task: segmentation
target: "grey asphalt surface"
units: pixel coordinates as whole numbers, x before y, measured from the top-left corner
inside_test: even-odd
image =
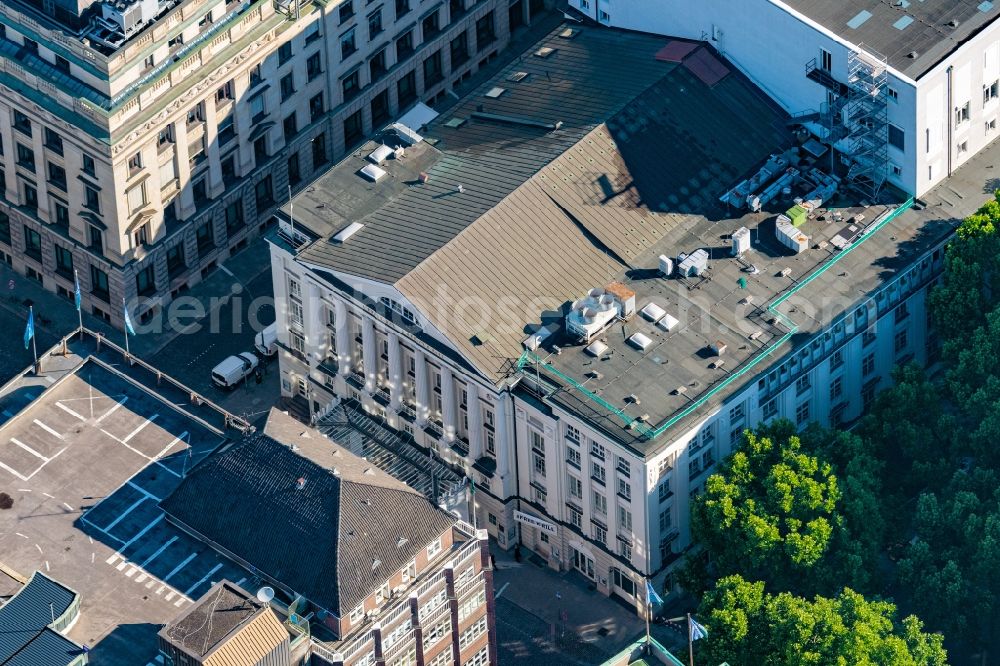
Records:
[[[262,417],[279,397],[277,361],[272,358],[262,363],[264,378],[259,386],[254,380],[228,391],[215,387],[211,381],[211,371],[217,364],[228,356],[253,349],[254,337],[259,329],[274,321],[273,290],[270,270],[265,270],[241,288],[238,282],[233,282],[239,292],[197,322],[178,332],[175,337],[147,361],[233,413],[254,422]]]

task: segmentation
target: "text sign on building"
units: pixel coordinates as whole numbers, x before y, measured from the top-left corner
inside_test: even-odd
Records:
[[[557,529],[555,525],[532,515],[514,510],[514,517],[517,522],[523,523],[537,528],[545,532],[553,535],[557,535]]]

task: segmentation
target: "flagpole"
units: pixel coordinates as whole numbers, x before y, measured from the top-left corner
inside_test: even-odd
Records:
[[[648,579],[644,578],[644,586],[646,594],[645,624],[646,626],[646,644],[648,649],[650,642],[650,625],[651,605],[651,601],[649,592],[650,588]]]
[[[75,290],[76,288],[75,299],[78,312],[78,316],[81,340],[83,335],[82,310],[82,300],[80,292],[78,273],[78,269],[74,269],[75,283]]]
[[[36,342],[36,337],[34,328],[33,311],[33,305],[29,305],[29,320],[32,324],[31,337],[33,353],[34,357],[35,369],[36,373],[40,371],[38,363],[38,358]]]
[[[689,666],[694,666],[693,647],[691,618],[691,614],[687,612],[687,622],[689,650]]]
[[[131,366],[131,363],[129,345],[129,338],[128,326],[125,327],[125,339],[126,355],[126,359]],[[127,314],[127,306],[125,298],[123,296],[123,311]]]

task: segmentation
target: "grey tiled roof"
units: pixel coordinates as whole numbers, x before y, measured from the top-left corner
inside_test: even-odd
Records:
[[[414,557],[416,553],[447,530],[455,520],[413,490],[319,434],[302,426],[286,425],[281,433],[270,424],[264,433],[255,434],[199,464],[162,504],[170,519],[253,567],[278,587],[302,595],[320,607],[342,617]],[[271,435],[296,433],[280,442]],[[281,416],[272,411],[272,420]]]

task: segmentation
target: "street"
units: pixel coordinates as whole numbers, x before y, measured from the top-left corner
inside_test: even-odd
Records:
[[[231,390],[221,390],[211,383],[211,371],[217,364],[228,356],[253,349],[254,338],[259,328],[274,321],[273,290],[270,270],[265,270],[247,282],[245,290],[234,280],[238,292],[212,312],[193,324],[185,320],[185,330],[177,332],[174,338],[146,361],[235,414],[254,422],[263,416],[279,397],[277,362],[272,358],[262,362],[263,381],[258,385],[251,376],[249,381]]]

